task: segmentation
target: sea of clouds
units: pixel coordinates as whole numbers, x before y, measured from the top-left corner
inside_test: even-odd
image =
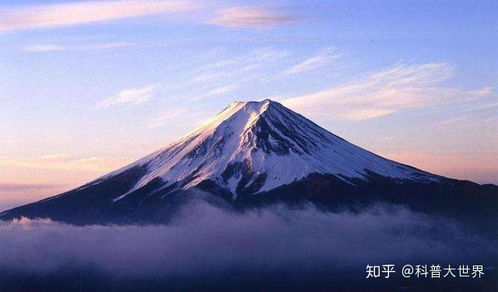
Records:
[[[355,269],[364,271],[366,264],[408,263],[421,264],[473,263],[498,256],[495,244],[469,232],[454,222],[417,213],[399,207],[379,206],[362,213],[323,213],[312,207],[291,210],[281,206],[241,214],[220,209],[204,203],[196,203],[185,207],[179,216],[170,225],[128,226],[74,226],[43,219],[32,220],[24,218],[8,222],[0,222],[0,271],[12,273],[16,272],[43,275],[50,275],[68,268],[93,268],[115,278],[142,278],[186,275],[191,276],[237,270],[263,273],[285,269],[300,271],[328,267],[337,270]]]

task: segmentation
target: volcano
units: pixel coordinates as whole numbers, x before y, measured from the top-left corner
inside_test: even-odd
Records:
[[[44,218],[76,224],[115,223],[119,224],[168,222],[176,213],[179,207],[192,200],[202,200],[221,207],[236,210],[251,208],[260,208],[277,203],[292,205],[313,204],[325,210],[349,209],[355,210],[378,203],[401,205],[423,212],[473,218],[479,213],[479,218],[493,219],[497,211],[498,187],[493,185],[480,185],[467,181],[460,181],[433,174],[387,159],[354,145],[319,126],[308,119],[275,101],[266,100],[259,102],[234,102],[199,128],[167,146],[133,163],[68,192],[1,213],[0,219],[7,220],[21,217]]]

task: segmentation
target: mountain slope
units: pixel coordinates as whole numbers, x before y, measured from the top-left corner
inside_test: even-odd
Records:
[[[115,222],[163,222],[169,220],[179,205],[192,198],[200,198],[219,205],[241,208],[279,201],[289,202],[304,201],[319,203],[325,206],[349,206],[383,201],[409,205],[429,210],[429,206],[420,203],[428,199],[444,200],[447,193],[461,201],[461,197],[470,188],[470,193],[482,193],[486,200],[495,198],[496,188],[474,185],[462,189],[462,182],[431,174],[381,157],[354,145],[318,126],[311,121],[276,102],[265,100],[261,102],[241,102],[233,103],[205,124],[174,143],[133,163],[69,192],[31,204],[1,213],[0,219],[9,219],[22,216],[43,217],[80,224]],[[414,202],[413,195],[421,200]],[[464,195],[464,201],[471,197]]]
[[[178,188],[189,189],[208,179],[213,181],[221,187],[228,189],[235,197],[239,192],[249,191],[253,193],[269,191],[274,188],[303,178],[312,173],[325,173],[343,177],[346,181],[350,178],[360,178],[365,179],[368,172],[397,179],[420,181],[435,181],[437,177],[410,167],[385,159],[358,147],[338,137],[313,123],[309,120],[276,102],[267,100],[260,102],[241,102],[233,103],[203,126],[171,145],[138,161],[127,167],[102,178],[103,179],[137,166],[146,167],[146,173],[128,193],[138,189],[159,178],[164,181],[163,188],[176,184]],[[126,197],[126,193],[115,199]]]

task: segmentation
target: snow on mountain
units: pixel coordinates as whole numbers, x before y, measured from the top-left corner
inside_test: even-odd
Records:
[[[163,186],[158,190],[173,186],[179,189],[187,189],[193,187],[206,180],[214,181],[217,185],[230,191],[235,199],[239,192],[261,193],[301,179],[312,173],[333,174],[346,181],[350,178],[368,179],[368,175],[372,173],[395,179],[418,181],[437,181],[437,176],[413,168],[381,157],[354,145],[320,127],[311,121],[276,102],[269,100],[258,102],[235,102],[200,127],[179,140],[125,167],[98,179],[93,184],[137,166],[146,167],[146,173],[131,190],[113,199],[118,201],[130,193],[146,185],[153,180],[159,178],[163,180]]]
[[[0,213],[0,220],[11,220],[17,218],[48,218],[57,221],[80,225],[99,224],[158,224],[169,223],[193,202],[204,202],[214,207],[234,211],[261,208],[280,203],[294,207],[311,204],[328,211],[347,210],[356,210],[377,204],[402,205],[418,212],[468,219],[487,230],[495,231],[498,187],[490,185],[480,185],[467,181],[460,181],[431,174],[381,157],[354,145],[318,126],[309,120],[276,102],[265,100],[261,102],[240,102],[232,104],[205,124],[177,141],[135,162],[73,190]]]

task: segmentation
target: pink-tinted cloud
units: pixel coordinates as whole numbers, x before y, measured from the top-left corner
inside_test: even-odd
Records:
[[[22,51],[30,53],[38,53],[60,51],[81,51],[102,50],[115,49],[119,48],[134,47],[138,45],[134,43],[116,42],[117,43],[102,43],[83,45],[76,46],[60,45],[43,44],[31,45],[21,48]]]
[[[296,18],[290,16],[282,15],[274,11],[267,8],[252,7],[246,6],[239,6],[237,7],[231,7],[219,10],[218,12],[219,16],[209,21],[210,23],[230,28],[265,28],[272,27],[277,25],[291,23],[296,21]]]
[[[116,20],[130,18],[145,16],[166,14],[181,13],[195,9],[197,6],[192,2],[175,0],[171,1],[131,0],[122,0],[120,1],[95,1],[73,2],[43,5],[21,6],[17,8],[8,8],[0,9],[0,31],[10,31],[31,29],[70,26]]]

